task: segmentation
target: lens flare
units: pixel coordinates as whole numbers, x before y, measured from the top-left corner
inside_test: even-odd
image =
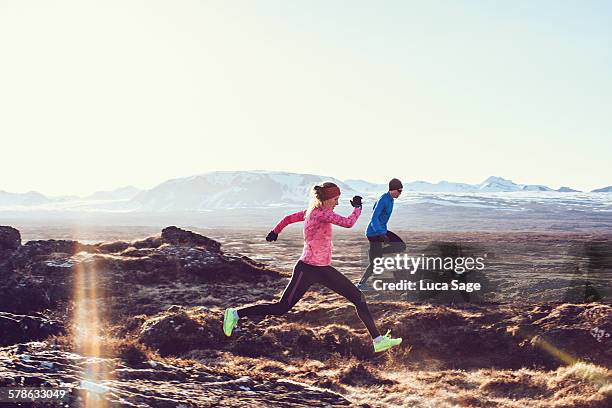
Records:
[[[75,270],[74,289],[74,314],[72,324],[78,353],[86,358],[83,369],[83,380],[80,385],[81,390],[80,395],[83,407],[100,408],[105,408],[109,406],[108,401],[101,395],[109,389],[103,384],[111,379],[105,359],[101,358],[102,340],[102,318],[98,300],[102,298],[102,290],[97,281],[97,270],[94,262],[88,261],[86,253],[80,253],[74,256],[80,259]]]

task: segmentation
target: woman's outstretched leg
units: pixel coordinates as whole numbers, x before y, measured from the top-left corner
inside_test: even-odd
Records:
[[[379,352],[398,345],[402,342],[402,338],[391,338],[388,330],[383,337],[378,330],[372,316],[363,293],[352,284],[350,280],[337,270],[329,265],[325,267],[317,267],[319,273],[317,274],[318,282],[344,297],[353,303],[360,318],[368,330],[373,340],[375,352]]]
[[[317,274],[318,282],[349,300],[355,307],[360,318],[368,330],[372,338],[376,338],[381,335],[375,324],[364,295],[360,290],[356,288],[354,284],[340,272],[331,266],[317,267]]]
[[[239,317],[250,316],[281,315],[289,311],[303,296],[311,285],[310,276],[305,276],[305,264],[300,261],[294,267],[292,276],[280,299],[276,302],[259,304],[251,306],[236,309],[232,308],[226,309],[224,316],[224,331],[227,336],[231,336],[232,330],[236,327]]]

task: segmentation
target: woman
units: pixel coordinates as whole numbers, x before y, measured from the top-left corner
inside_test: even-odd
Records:
[[[376,353],[401,344],[402,338],[392,338],[388,332],[382,337],[374,322],[363,294],[342,274],[331,266],[332,242],[332,224],[348,228],[354,225],[361,213],[361,197],[356,196],[350,201],[354,209],[350,217],[342,217],[332,211],[338,204],[340,189],[336,184],[328,182],[313,187],[313,200],[307,209],[287,216],[281,220],[265,239],[269,241],[276,241],[280,232],[289,224],[304,221],[304,247],[302,255],[295,266],[290,282],[277,302],[256,305],[237,309],[229,308],[225,310],[223,327],[225,335],[230,336],[240,317],[270,315],[281,315],[289,311],[303,296],[312,284],[319,283],[344,297],[353,303],[359,316],[371,335]]]

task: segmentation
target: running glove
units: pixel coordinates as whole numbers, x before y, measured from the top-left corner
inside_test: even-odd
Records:
[[[276,233],[272,230],[273,231],[270,231],[266,237],[266,241],[270,242],[272,241],[276,241],[278,237],[278,234]]]
[[[360,196],[354,196],[352,200],[350,200],[351,205],[356,208],[361,208],[362,206],[362,201],[361,203],[362,197]]]

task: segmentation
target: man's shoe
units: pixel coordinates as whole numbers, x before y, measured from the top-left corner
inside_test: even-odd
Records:
[[[369,291],[374,290],[373,287],[370,286],[366,283],[357,283],[356,286],[360,291]]]
[[[390,330],[388,330],[386,334],[378,341],[374,341],[374,352],[381,352],[398,345],[402,343],[402,338],[392,338],[390,335]]]
[[[227,308],[224,313],[223,331],[226,336],[231,336],[233,330],[237,325],[238,320],[237,313],[235,308]]]

